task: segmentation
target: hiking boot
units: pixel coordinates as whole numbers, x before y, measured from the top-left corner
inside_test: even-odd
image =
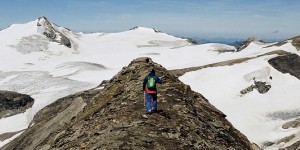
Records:
[[[151,110],[150,112],[146,112],[146,114],[152,114],[153,112]]]

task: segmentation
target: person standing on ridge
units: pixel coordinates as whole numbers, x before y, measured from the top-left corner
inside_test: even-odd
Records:
[[[147,99],[146,108],[146,112],[148,113],[157,112],[157,94],[156,83],[162,84],[162,81],[155,75],[155,71],[153,68],[148,75],[145,78],[143,82],[143,91],[145,91]],[[151,99],[153,99],[153,102],[151,106],[151,103]]]

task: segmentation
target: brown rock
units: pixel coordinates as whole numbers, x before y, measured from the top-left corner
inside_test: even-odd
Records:
[[[84,92],[87,93],[94,93],[94,95],[77,94],[61,100],[45,108],[38,113],[34,120],[34,125],[13,141],[2,148],[5,149],[38,149],[44,147],[48,149],[77,149],[78,147],[86,149],[228,149],[232,150],[237,149],[252,149],[252,145],[245,136],[233,127],[231,123],[227,121],[224,114],[213,106],[200,94],[193,91],[186,85],[179,81],[177,77],[170,73],[160,65],[155,63],[149,58],[139,58],[132,61],[127,68],[126,66],[106,84],[103,89],[97,93],[93,92]],[[158,99],[166,102],[159,101],[159,109],[158,113],[150,114],[143,118],[146,110],[143,104],[144,93],[142,90],[141,83],[143,79],[149,72],[149,68],[154,68],[157,75],[163,79],[163,84],[157,86],[159,94]],[[76,97],[81,96],[80,102]],[[128,105],[122,105],[125,101]]]

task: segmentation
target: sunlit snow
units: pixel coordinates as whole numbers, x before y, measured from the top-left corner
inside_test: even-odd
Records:
[[[262,48],[271,44],[251,43],[246,49],[239,52],[233,52],[237,49],[232,46],[215,43],[196,45],[190,44],[187,40],[172,36],[165,33],[156,32],[152,29],[140,27],[136,29],[118,33],[96,33],[86,34],[73,32],[51,24],[58,30],[69,38],[72,44],[71,48],[49,40],[42,34],[43,26],[37,26],[37,20],[25,24],[13,25],[4,30],[0,31],[0,62],[0,90],[9,90],[31,95],[35,100],[33,107],[24,113],[6,118],[0,119],[0,133],[20,131],[27,128],[32,119],[34,114],[47,105],[62,97],[97,86],[104,80],[108,80],[125,66],[129,64],[136,57],[150,57],[156,62],[169,69],[178,69],[197,66],[201,66],[233,59],[257,56],[275,50],[284,50],[300,54],[290,43],[277,47]],[[227,115],[227,119],[239,130],[248,137],[250,141],[261,145],[264,141],[273,141],[300,130],[281,130],[281,125],[286,121],[281,118],[271,118],[267,115],[279,111],[285,112],[300,109],[300,95],[298,91],[300,87],[299,80],[288,74],[282,74],[270,66],[266,61],[276,56],[275,54],[256,58],[236,65],[208,68],[188,73],[179,78],[185,83],[191,85],[192,89],[204,95],[210,102]],[[260,95],[257,91],[241,96],[239,91],[252,84],[254,78],[268,82],[272,87],[268,93]],[[0,146],[9,141],[5,140]],[[224,50],[229,52],[219,53]],[[274,77],[270,81],[269,76]]]

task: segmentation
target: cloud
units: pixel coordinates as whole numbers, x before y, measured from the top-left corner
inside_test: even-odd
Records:
[[[275,34],[280,33],[278,32],[280,31],[276,30],[271,33]]]

